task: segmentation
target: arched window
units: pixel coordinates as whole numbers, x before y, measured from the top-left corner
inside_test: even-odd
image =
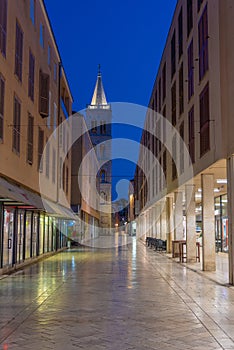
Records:
[[[103,200],[104,201],[108,200],[107,199],[107,194],[106,196],[105,192],[102,191],[101,193],[101,197]]]
[[[102,144],[100,146],[100,157],[103,158],[104,158],[105,152],[105,146],[106,145]]]
[[[106,171],[105,170],[101,170],[100,175],[100,179],[101,183],[105,183],[106,181]]]
[[[91,133],[96,134],[97,132],[97,121],[95,120],[94,119],[91,123]]]

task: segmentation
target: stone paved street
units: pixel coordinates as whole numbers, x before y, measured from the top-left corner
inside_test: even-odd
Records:
[[[184,349],[203,350],[234,349],[234,289],[216,283],[158,253],[146,248],[144,244],[133,240],[133,245],[105,250],[75,251],[65,252],[42,261],[12,275],[0,279],[0,349],[8,350],[29,349],[37,350],[46,349],[133,350],[147,350],[156,349],[165,350]]]

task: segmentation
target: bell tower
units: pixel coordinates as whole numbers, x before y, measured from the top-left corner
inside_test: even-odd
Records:
[[[98,73],[95,88],[91,102],[86,109],[86,121],[92,143],[94,147],[96,147],[97,158],[101,166],[99,171],[98,178],[101,198],[100,203],[100,228],[111,228],[112,222],[112,216],[111,212],[112,206],[111,202],[112,200],[112,167],[111,156],[112,148],[111,150],[112,128],[111,126],[112,122],[112,114],[111,105],[107,103],[107,101],[103,86],[100,65],[98,67]]]

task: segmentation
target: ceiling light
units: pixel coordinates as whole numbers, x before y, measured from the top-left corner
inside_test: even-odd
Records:
[[[218,179],[215,181],[219,184],[227,184],[227,179]]]

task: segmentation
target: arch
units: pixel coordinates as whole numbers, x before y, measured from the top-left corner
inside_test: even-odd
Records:
[[[106,172],[103,168],[100,172],[100,181],[101,183],[105,183],[106,181]]]

